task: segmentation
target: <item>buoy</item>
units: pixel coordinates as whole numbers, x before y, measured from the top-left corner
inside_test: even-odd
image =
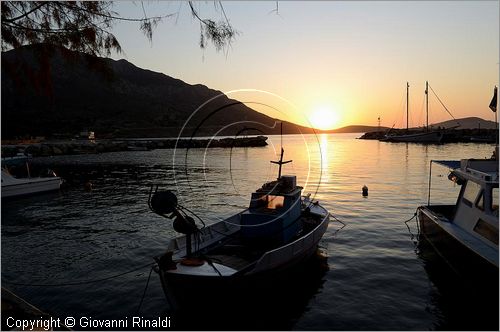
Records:
[[[364,196],[368,196],[368,188],[365,184],[362,188],[362,195]]]

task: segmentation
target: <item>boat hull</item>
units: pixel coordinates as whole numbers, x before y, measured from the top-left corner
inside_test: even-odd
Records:
[[[202,309],[218,307],[226,309],[234,303],[255,303],[268,300],[273,302],[273,294],[297,285],[291,280],[301,279],[299,277],[307,274],[306,267],[313,258],[317,251],[317,245],[298,259],[288,263],[277,269],[253,274],[222,277],[213,276],[209,277],[200,277],[189,275],[177,275],[160,271],[159,272],[163,290],[172,311],[182,312],[188,310]]]
[[[1,198],[7,198],[23,196],[31,195],[46,192],[56,191],[60,189],[61,183],[61,179],[57,177],[52,178],[39,178],[33,181],[20,181],[16,183],[2,185],[1,190]]]
[[[425,143],[440,143],[443,138],[443,134],[440,132],[426,132],[424,133],[418,133],[414,134],[402,135],[387,136],[383,141],[390,142],[402,142]]]
[[[217,303],[229,303],[242,296],[250,298],[261,296],[266,293],[266,287],[270,285],[278,285],[288,278],[295,272],[300,271],[300,266],[315,254],[319,243],[328,226],[330,216],[326,215],[318,226],[313,230],[297,240],[270,251],[263,255],[253,268],[226,276],[213,275],[179,274],[166,270],[158,269],[163,289],[171,308],[177,310],[184,308],[204,307],[214,305],[214,299],[217,299]]]
[[[448,233],[436,220],[431,210],[424,206],[417,208],[417,214],[420,230],[420,236],[424,238],[447,265],[457,274],[465,278],[480,281],[480,284],[495,285],[498,292],[498,282],[499,274],[498,265],[493,264],[489,261],[462,243],[456,238]]]
[[[222,283],[201,283],[197,286],[192,284],[193,288],[186,286],[188,294],[184,293],[181,298],[182,304],[167,311],[172,318],[173,328],[179,330],[239,330],[243,328],[247,330],[292,330],[295,322],[306,310],[311,300],[321,289],[322,285],[325,281],[324,277],[328,269],[327,258],[319,248],[311,257],[295,265],[271,274],[264,274],[247,278],[227,280]]]

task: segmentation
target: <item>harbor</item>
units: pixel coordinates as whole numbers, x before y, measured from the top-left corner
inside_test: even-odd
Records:
[[[483,143],[490,144],[495,143],[498,130],[494,129],[463,129],[456,128],[443,131],[443,136],[439,144],[454,143],[476,143],[480,144]],[[362,134],[359,138],[369,140],[382,140],[386,138],[387,130],[384,131],[375,131]],[[398,135],[408,133],[419,133],[426,131],[422,129],[410,129],[408,132],[404,129],[393,129],[392,132]]]
[[[22,1],[1,1],[1,242],[2,330],[11,331],[230,331],[500,331],[499,257],[499,163],[498,78],[500,1],[287,1],[283,2],[187,1]]]
[[[154,256],[164,253],[168,240],[177,236],[170,223],[150,210],[147,202],[152,186],[162,183],[160,188],[174,188],[180,203],[200,215],[208,225],[247,207],[251,193],[267,179],[275,180],[277,167],[268,162],[277,158],[271,146],[280,146],[280,136],[269,136],[267,147],[251,149],[211,149],[203,167],[203,150],[189,150],[186,164],[184,154],[179,155],[176,164],[187,166],[186,170],[171,170],[173,150],[165,149],[37,158],[36,163],[50,166],[70,184],[59,192],[2,202],[2,244],[3,284],[26,300],[57,317],[91,317],[96,320],[124,319],[136,316],[152,319],[170,317],[171,327],[177,329],[240,329],[242,319],[248,329],[326,329],[339,330],[364,329],[498,329],[498,311],[493,305],[499,298],[486,299],[465,279],[455,275],[425,241],[419,241],[417,224],[414,219],[405,224],[415,213],[418,206],[427,203],[430,159],[459,159],[464,155],[479,158],[490,158],[494,145],[468,143],[443,145],[395,144],[383,142],[356,140],[356,134],[333,134],[318,137],[320,146],[312,135],[306,139],[312,155],[311,173],[307,182],[308,158],[302,151],[306,149],[301,136],[284,136],[285,157],[294,161],[283,166],[284,174],[294,172],[300,185],[346,226],[332,219],[319,245],[319,252],[299,271],[280,283],[272,283],[229,304],[216,302],[195,313],[199,319],[193,321],[190,311],[173,313],[156,272],[150,274]],[[455,196],[450,191],[447,169],[433,169],[433,202],[454,204]],[[226,167],[230,154],[233,159],[233,184],[227,175]],[[86,191],[83,184],[88,180],[93,182],[93,191]],[[363,197],[362,188],[366,184],[370,195]],[[324,157],[323,161],[316,152],[321,147]],[[471,310],[479,315],[464,315]],[[228,314],[220,317],[220,309]],[[476,303],[473,309],[468,303]]]

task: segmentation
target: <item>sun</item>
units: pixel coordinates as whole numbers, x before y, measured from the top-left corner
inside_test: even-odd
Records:
[[[337,126],[339,121],[339,117],[338,113],[334,111],[331,107],[327,106],[320,106],[312,111],[308,118],[309,121],[312,126],[317,129],[326,130],[333,129]]]

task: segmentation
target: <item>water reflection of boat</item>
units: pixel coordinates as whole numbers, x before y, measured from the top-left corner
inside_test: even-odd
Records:
[[[2,158],[1,183],[1,198],[22,196],[35,194],[52,191],[59,190],[62,183],[62,179],[56,175],[53,171],[49,171],[44,177],[32,177],[30,174],[30,170],[27,156],[15,156],[17,157],[6,158]],[[27,177],[19,177],[15,176],[9,171],[9,167],[18,167],[20,166],[25,167]]]
[[[498,237],[498,204],[499,200],[498,191],[498,159],[464,159],[460,161],[431,161],[431,176],[429,180],[429,188],[431,188],[432,168],[432,162],[452,169],[448,178],[457,184],[462,186],[457,201],[455,205],[442,205],[430,204],[430,197],[427,205],[418,207],[417,212],[421,233],[444,259],[461,275],[477,277],[479,273],[483,283],[488,280],[498,283],[498,262],[499,258]]]
[[[301,196],[302,187],[296,185],[296,176],[281,176],[281,166],[289,161],[283,161],[284,150],[282,148],[280,160],[275,162],[280,167],[277,180],[266,183],[252,194],[249,208],[220,222],[199,229],[192,218],[185,213],[190,211],[177,204],[177,198],[170,191],[156,191],[150,199],[151,209],[160,215],[175,217],[173,226],[175,230],[186,235],[171,240],[166,253],[156,259],[158,272],[167,298],[174,307],[195,307],[201,305],[213,305],[215,299],[227,298],[228,303],[252,289],[256,291],[262,288],[262,284],[273,285],[268,283],[277,276],[293,268],[313,255],[319,242],[326,230],[329,220],[329,212],[316,201]],[[264,293],[263,302],[268,299]]]
[[[429,290],[430,301],[428,310],[433,312],[436,317],[432,330],[459,330],[482,331],[490,330],[498,331],[499,325],[499,314],[498,279],[486,283],[479,271],[475,271],[476,275],[475,280],[458,274],[456,270],[449,265],[446,260],[435,251],[434,247],[421,232],[418,241],[417,253],[422,262],[426,273],[432,285]]]

